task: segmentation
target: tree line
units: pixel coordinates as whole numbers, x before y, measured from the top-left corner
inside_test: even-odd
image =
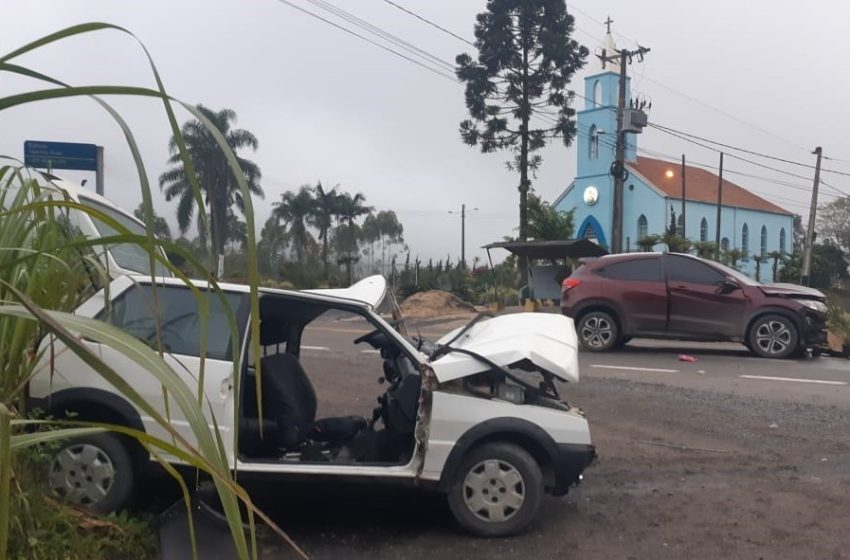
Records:
[[[358,266],[363,272],[386,271],[388,264],[404,246],[403,227],[394,211],[377,210],[367,204],[364,194],[344,191],[337,185],[329,189],[318,182],[281,194],[262,230],[257,246],[260,259],[260,271],[267,279],[288,282],[297,287],[311,287],[322,284],[339,285],[353,283]],[[181,132],[194,169],[188,169],[180,156],[176,138],[170,138],[168,168],[159,176],[159,184],[166,200],[177,202],[176,215],[179,233],[176,243],[198,254],[210,254],[213,267],[220,276],[232,278],[246,275],[243,249],[248,237],[244,218],[245,204],[231,170],[213,136],[200,121],[193,118],[182,125]],[[262,198],[266,195],[259,183],[262,177],[260,166],[239,154],[244,149],[256,150],[260,143],[249,130],[235,128],[237,114],[231,109],[212,110],[200,104],[198,109],[220,130],[226,142],[237,155],[237,160],[247,179],[252,195]],[[153,225],[157,237],[172,239],[172,233],[167,220],[155,215]],[[202,196],[201,201],[196,197],[189,181],[194,171]],[[199,203],[206,207],[208,220],[198,211]],[[187,234],[193,226],[198,235],[190,239]],[[141,205],[133,212],[141,219],[143,215]]]

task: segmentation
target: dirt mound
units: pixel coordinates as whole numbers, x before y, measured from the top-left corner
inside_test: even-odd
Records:
[[[439,290],[431,290],[416,293],[407,298],[400,306],[403,316],[407,318],[428,318],[459,314],[476,313],[475,307],[452,293]]]

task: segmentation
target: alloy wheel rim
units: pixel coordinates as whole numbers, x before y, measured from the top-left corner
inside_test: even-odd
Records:
[[[465,506],[478,518],[488,522],[503,522],[509,520],[521,509],[526,497],[524,481],[520,472],[512,465],[504,461],[493,459],[488,459],[477,464],[470,470],[465,478],[463,486]]]
[[[756,331],[756,343],[761,350],[769,354],[779,354],[785,351],[790,346],[792,337],[791,331],[786,324],[781,321],[775,320],[760,323]]]
[[[92,444],[84,443],[70,445],[61,450],[54,459],[49,476],[49,483],[52,490],[61,498],[76,505],[91,506],[103,500],[113,486],[115,479],[115,469],[111,460],[103,450]]]
[[[592,316],[583,322],[581,333],[583,339],[590,347],[600,347],[605,346],[609,342],[613,335],[613,329],[610,323],[604,318],[596,316]]]

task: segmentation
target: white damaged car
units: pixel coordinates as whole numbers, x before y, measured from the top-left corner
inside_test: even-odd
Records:
[[[251,473],[268,478],[298,476],[361,478],[427,486],[444,493],[458,523],[476,535],[511,535],[526,529],[537,515],[544,493],[560,496],[577,483],[595,456],[586,417],[559,397],[558,385],[578,381],[577,340],[571,319],[555,314],[516,314],[490,318],[481,316],[434,342],[404,335],[403,323],[392,325],[375,310],[386,294],[386,280],[376,275],[345,289],[302,291],[260,289],[260,357],[251,352],[248,286],[220,284],[239,326],[239,347],[235,347],[221,298],[209,297],[204,382],[207,418],[219,426],[229,460],[242,476]],[[157,278],[155,306],[150,276],[121,276],[80,306],[76,314],[109,322],[151,344],[160,339],[168,364],[194,388],[201,364],[201,323],[198,300],[179,279]],[[150,458],[143,449],[114,434],[100,434],[66,442],[57,452],[48,478],[56,493],[75,503],[102,512],[126,507]],[[73,353],[57,348],[30,385],[31,404],[58,418],[71,413],[84,420],[117,422],[170,440],[154,420],[122,398],[119,393]],[[350,364],[371,359],[382,386],[373,393],[379,403],[372,413],[328,415],[328,411],[346,411]],[[164,414],[163,390],[155,379],[112,349],[90,341],[86,343]],[[169,409],[172,424],[193,442],[191,431],[173,404]],[[242,368],[238,403],[232,363],[238,354]],[[262,407],[256,402],[257,363],[262,376]]]

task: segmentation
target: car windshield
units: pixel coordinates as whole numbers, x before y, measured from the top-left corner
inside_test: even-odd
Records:
[[[150,274],[150,258],[146,248],[135,243],[120,243],[109,245],[108,250],[119,267],[126,270],[143,274]],[[146,230],[142,224],[129,216],[115,209],[84,197],[80,197],[81,204],[105,214],[127,229],[130,233],[138,235],[146,235]],[[119,231],[94,216],[89,215],[101,237],[108,237],[120,235]],[[156,263],[156,275],[165,276],[166,272],[162,264]]]
[[[717,262],[712,262],[712,266],[718,269],[725,274],[733,278],[744,285],[755,286],[761,285],[761,283],[751,278],[737,270]]]

